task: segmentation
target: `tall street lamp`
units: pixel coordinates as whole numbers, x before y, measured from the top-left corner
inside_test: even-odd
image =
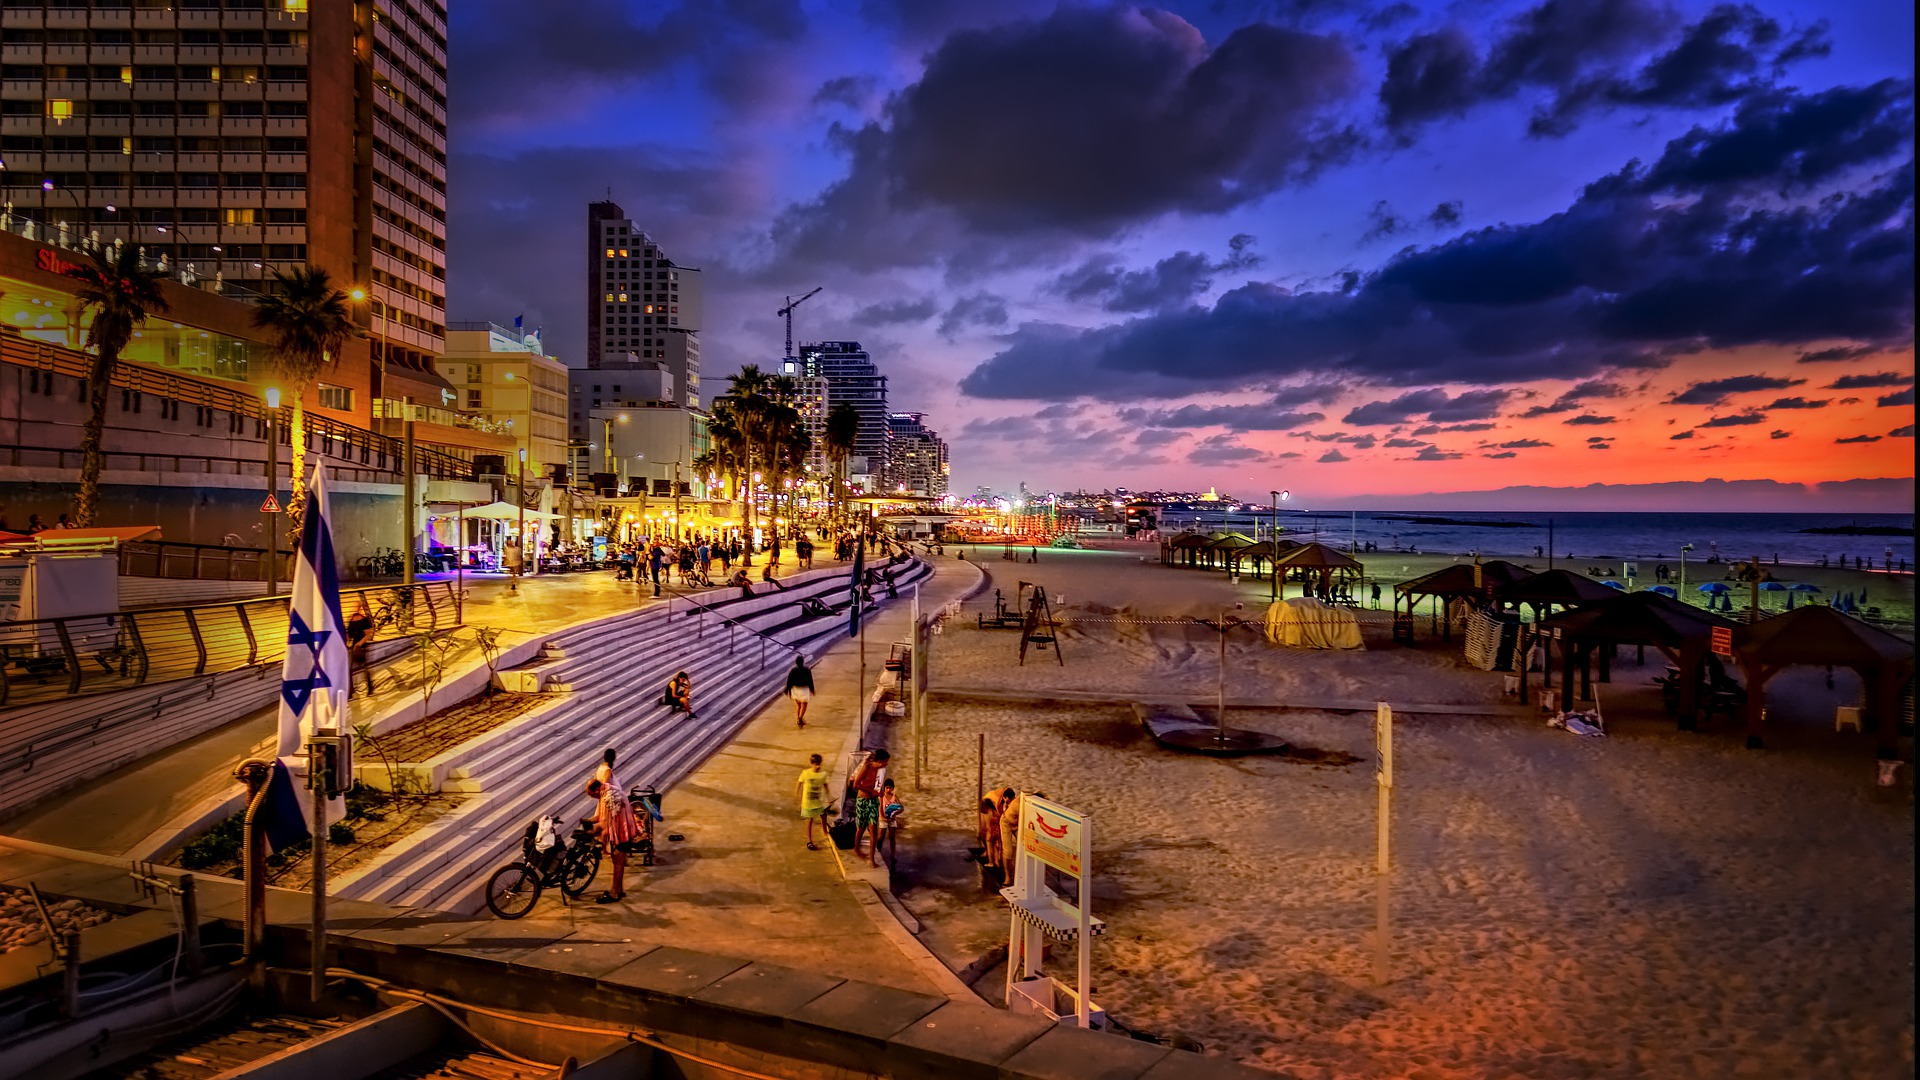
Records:
[[[1683,601],[1687,599],[1686,586],[1686,553],[1694,549],[1694,545],[1688,543],[1681,546],[1680,551],[1680,573],[1678,594]]]
[[[278,577],[277,550],[277,519],[270,508],[277,500],[277,434],[275,421],[280,405],[280,390],[269,386],[264,392],[266,407],[264,415],[266,440],[265,456],[267,500],[262,512],[266,523],[265,532],[268,596],[277,595]]]
[[[1278,543],[1279,536],[1278,515],[1279,503],[1290,498],[1290,490],[1274,490],[1270,492],[1272,499],[1272,517],[1270,525],[1269,545],[1271,549],[1270,560],[1270,603],[1277,602],[1277,586],[1279,570],[1278,561],[1279,554]]]

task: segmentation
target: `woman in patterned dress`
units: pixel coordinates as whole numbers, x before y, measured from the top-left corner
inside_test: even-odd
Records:
[[[611,861],[612,867],[609,889],[596,898],[597,903],[613,903],[625,899],[624,878],[628,856],[621,846],[638,838],[640,830],[636,816],[624,793],[614,784],[595,779],[588,783],[587,795],[596,800],[595,831]],[[611,779],[610,761],[606,766]]]

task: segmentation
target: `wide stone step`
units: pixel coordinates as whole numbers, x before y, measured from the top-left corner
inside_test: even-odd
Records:
[[[407,887],[393,892],[392,902],[410,906],[441,906],[447,894],[468,885],[478,888],[493,869],[513,859],[527,821],[561,807],[568,825],[593,809],[581,787],[601,747],[618,739],[603,729],[583,733],[554,749],[553,759],[580,762],[578,768],[559,770],[517,786],[514,790],[486,796],[472,811],[447,820],[439,846],[441,857],[419,860],[406,876]],[[739,724],[706,718],[726,716],[755,699],[772,696],[774,676],[743,680],[737,689],[712,705],[713,711],[638,748],[624,747],[619,765],[624,784],[647,783],[663,788],[662,769],[672,768],[690,747],[701,756],[722,745]],[[631,717],[615,716],[631,723]],[[651,733],[660,735],[658,724]]]
[[[571,632],[556,639],[572,694],[564,705],[541,713],[537,722],[503,728],[498,737],[476,741],[471,756],[460,762],[461,784],[478,792],[464,807],[404,841],[360,877],[343,882],[341,894],[394,903],[468,910],[476,906],[487,875],[516,856],[526,821],[563,807],[570,823],[591,810],[581,786],[606,745],[619,749],[621,782],[669,789],[728,741],[782,689],[787,657],[796,650],[813,658],[843,638],[845,621],[821,619],[784,628],[776,647],[738,630],[733,650],[716,649],[715,628],[724,625],[707,616],[705,629],[686,633],[694,616],[683,608],[668,618],[664,608],[652,608]],[[672,672],[684,668],[695,676],[696,720],[658,706],[657,690]],[[803,594],[744,616],[771,624],[790,619]],[[846,589],[844,570],[816,578],[808,592]],[[930,574],[931,568],[920,562],[897,582],[903,587]]]

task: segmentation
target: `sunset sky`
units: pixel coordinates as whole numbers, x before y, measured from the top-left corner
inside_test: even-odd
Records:
[[[705,270],[707,391],[742,363],[774,364],[781,352],[780,297],[824,286],[795,319],[799,339],[859,339],[892,378],[893,408],[925,412],[952,445],[955,490],[1105,486],[1291,490],[1321,506],[1372,495],[1755,478],[1794,484],[1913,476],[1913,8],[1903,3],[1664,4],[1642,0],[1435,4],[1212,0],[1147,7],[992,0],[691,0],[676,4],[574,0],[529,18],[524,3],[471,0],[452,6],[451,317],[543,325],[549,350],[578,365],[584,340],[584,203],[611,193],[678,261]],[[1836,488],[1818,509],[1912,507],[1910,483]],[[1648,508],[1744,509],[1724,488],[1665,489],[1643,500]]]

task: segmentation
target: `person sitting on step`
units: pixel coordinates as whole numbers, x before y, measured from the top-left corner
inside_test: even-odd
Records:
[[[690,674],[682,669],[671,679],[664,690],[661,704],[667,706],[670,710],[685,712],[691,720],[695,716],[692,706],[692,691]]]

